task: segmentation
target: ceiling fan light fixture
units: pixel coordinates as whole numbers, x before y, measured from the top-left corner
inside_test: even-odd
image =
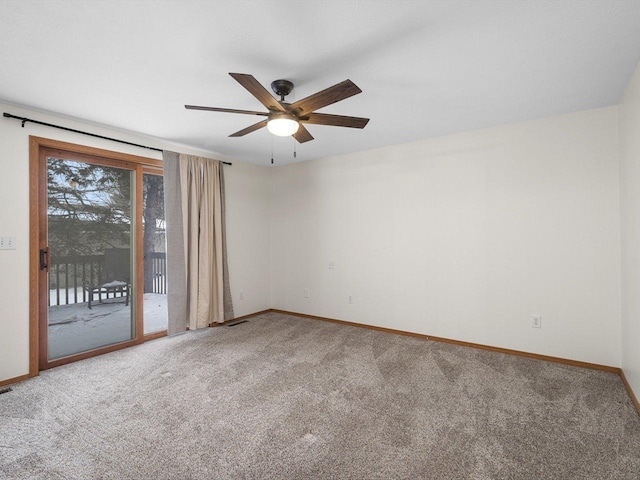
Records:
[[[296,133],[299,127],[299,123],[293,115],[288,113],[275,113],[270,115],[267,125],[268,130],[273,134],[277,136],[290,136]]]

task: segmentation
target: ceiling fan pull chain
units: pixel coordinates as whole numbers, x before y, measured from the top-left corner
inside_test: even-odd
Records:
[[[296,146],[297,142],[295,140],[295,138],[293,143],[294,145],[293,157],[296,158],[297,158]]]
[[[271,136],[271,162],[272,166],[274,164],[273,151],[273,136]]]

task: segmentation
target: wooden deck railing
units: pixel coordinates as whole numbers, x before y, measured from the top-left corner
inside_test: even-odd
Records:
[[[95,286],[100,284],[104,263],[104,255],[80,255],[78,256],[52,256],[49,269],[49,286],[50,292],[49,305],[64,305],[87,302],[89,293],[84,287],[90,285]],[[166,273],[166,253],[153,252],[147,255],[145,268],[152,268],[152,279],[151,293],[167,294]]]
[[[154,293],[165,294],[167,293],[166,257],[166,253],[152,252],[145,259],[146,264],[144,268],[151,267],[152,283],[152,287],[151,291]]]

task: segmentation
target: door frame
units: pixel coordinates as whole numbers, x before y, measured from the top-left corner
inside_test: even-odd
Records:
[[[43,159],[47,154],[72,155],[74,160],[93,159],[105,164],[134,170],[136,187],[134,204],[135,226],[134,244],[135,274],[136,278],[134,288],[135,292],[141,292],[143,287],[143,261],[142,226],[141,222],[143,199],[143,170],[150,167],[157,172],[162,169],[164,163],[160,160],[60,141],[36,136],[29,136],[29,175],[30,179],[29,196],[30,207],[29,212],[30,229],[29,240],[29,300],[30,304],[29,323],[29,377],[37,376],[40,370],[53,367],[138,344],[145,341],[143,323],[143,296],[136,293],[134,306],[136,323],[136,335],[135,339],[48,362],[46,347],[41,349],[41,338],[45,333],[41,327],[43,317],[48,312],[47,297],[42,293],[47,291],[47,275],[41,271],[39,253],[41,248],[46,248],[46,228],[41,221],[43,209],[46,205],[47,189],[41,187],[46,184],[46,163]]]

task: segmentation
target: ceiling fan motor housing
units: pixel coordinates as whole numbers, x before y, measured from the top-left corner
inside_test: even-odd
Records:
[[[277,95],[281,97],[281,101],[284,101],[284,98],[294,89],[294,85],[291,81],[283,79],[274,80],[271,84],[272,89]]]

